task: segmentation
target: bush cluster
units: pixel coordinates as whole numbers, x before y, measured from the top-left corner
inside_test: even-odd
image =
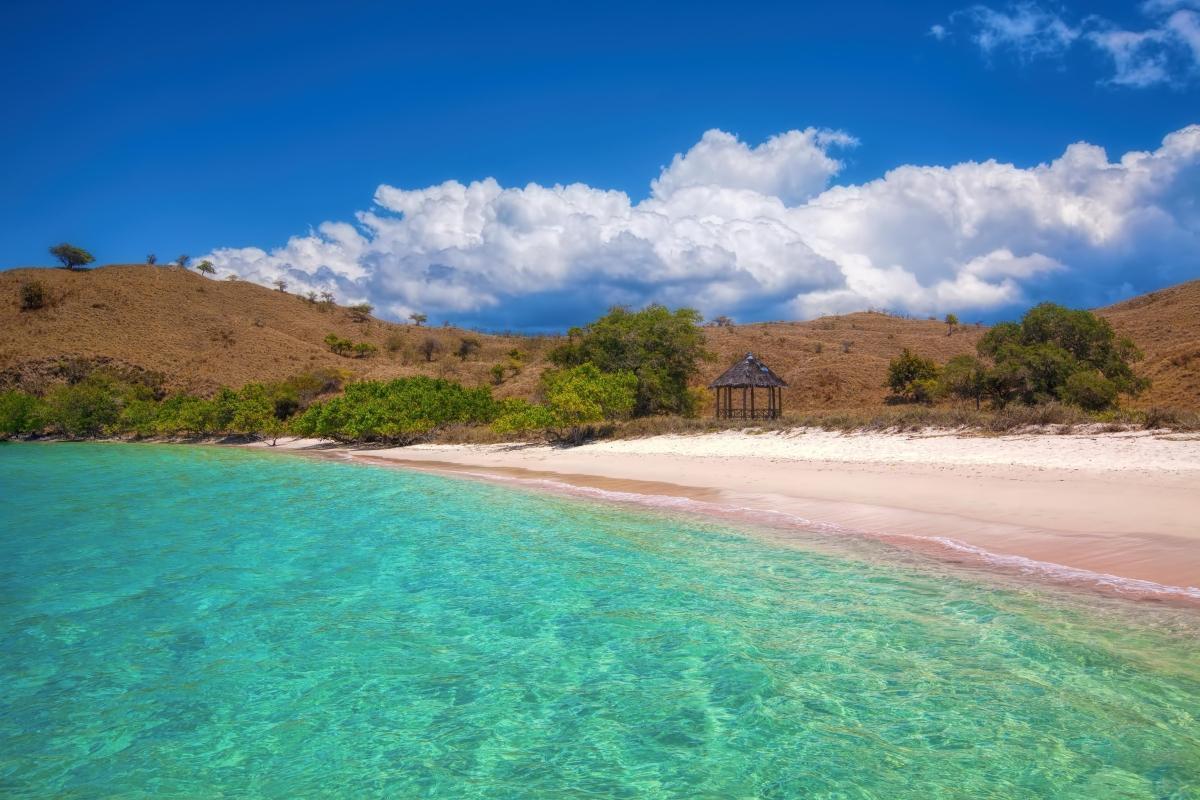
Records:
[[[324,338],[324,342],[333,353],[347,357],[362,358],[368,357],[377,351],[377,346],[367,342],[354,342],[349,339],[340,337],[334,333],[330,333]]]
[[[978,357],[966,355],[956,357],[942,367],[905,349],[889,366],[887,384],[898,398],[926,403],[944,395],[973,400],[978,407],[985,398],[1000,410],[1015,402],[1029,406],[1060,401],[1094,412],[1115,407],[1120,394],[1137,395],[1149,385],[1148,380],[1135,376],[1132,366],[1142,355],[1129,339],[1117,337],[1109,322],[1088,311],[1071,309],[1045,302],[1028,311],[1019,323],[1000,323],[987,332],[977,344]]]
[[[44,434],[80,438],[107,436],[184,436],[257,435],[275,437],[286,432],[289,419],[318,396],[341,388],[342,376],[332,371],[309,372],[281,382],[248,384],[236,391],[223,387],[211,399],[182,393],[160,398],[153,385],[129,380],[113,370],[96,369],[78,380],[55,386],[41,395],[15,390],[0,393],[0,435],[17,436]]]

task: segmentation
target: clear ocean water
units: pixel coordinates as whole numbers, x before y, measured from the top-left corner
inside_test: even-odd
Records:
[[[892,553],[880,545],[813,540],[788,546],[708,523],[458,479],[268,453],[184,446],[86,444],[0,445],[0,797],[43,797],[742,798],[1200,798],[1200,614],[993,580]]]

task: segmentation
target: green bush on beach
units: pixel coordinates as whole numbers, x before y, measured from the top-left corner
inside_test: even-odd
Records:
[[[544,404],[535,404],[520,400],[507,400],[493,424],[493,430],[501,434],[539,432],[552,441],[576,444],[594,435],[594,424],[628,418],[635,407],[638,383],[636,375],[628,371],[605,373],[589,362],[575,367],[544,372],[541,379],[541,393],[545,400]]]

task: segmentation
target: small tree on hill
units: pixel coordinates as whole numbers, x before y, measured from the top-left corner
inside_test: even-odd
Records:
[[[48,249],[50,254],[60,261],[64,267],[72,270],[86,265],[94,261],[94,257],[89,252],[82,248],[66,243],[62,243]]]
[[[281,292],[285,292],[288,286],[288,282],[281,278],[273,280],[273,284],[277,290]]]
[[[433,356],[441,350],[441,345],[437,339],[432,337],[427,337],[418,345],[418,350],[424,357],[427,362],[432,362]]]
[[[951,312],[945,315],[944,321],[947,326],[948,331],[947,336],[951,336],[959,324],[959,320],[957,316]]]
[[[481,342],[476,337],[463,337],[460,342],[454,354],[459,357],[461,361],[465,361],[482,348]]]
[[[154,266],[157,262],[157,256],[153,253],[148,253],[145,260],[147,265]]]
[[[415,325],[419,327],[425,323],[428,318],[426,314],[418,313],[414,312],[409,315],[409,318],[413,321]]]
[[[377,350],[376,346],[367,342],[359,342],[354,345],[353,348],[355,356],[359,358],[365,358],[375,353]]]
[[[356,322],[368,322],[374,309],[372,305],[366,302],[352,305],[347,308],[352,320]]]
[[[190,261],[190,255],[183,254],[178,256],[176,260],[177,265],[182,268],[187,268]]]
[[[210,260],[202,260],[197,266],[197,270],[204,274],[211,275],[216,273],[216,269]]]

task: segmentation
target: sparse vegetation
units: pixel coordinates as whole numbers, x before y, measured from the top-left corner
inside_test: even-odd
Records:
[[[370,303],[364,302],[348,306],[347,309],[352,321],[360,323],[369,321],[374,308]]]
[[[455,355],[463,362],[482,349],[482,345],[478,338],[474,337],[462,337],[455,351]]]
[[[73,270],[93,262],[94,258],[91,253],[84,249],[65,242],[49,248],[50,254],[60,261],[65,268]]]
[[[411,319],[416,326],[420,327],[426,322],[428,318],[426,314],[418,313],[414,313],[409,314],[409,319]]]
[[[278,278],[271,282],[275,287],[277,291],[281,292],[285,292],[288,286],[288,282],[282,278]]]
[[[40,281],[33,280],[22,283],[19,294],[21,311],[32,311],[42,309],[47,303],[47,291],[45,285]]]
[[[349,339],[343,338],[334,333],[329,333],[323,340],[332,352],[338,355],[365,358],[377,352],[376,346],[367,342],[354,342]]]
[[[949,336],[953,334],[959,324],[959,320],[957,316],[951,312],[945,315],[944,321],[947,327],[947,335]]]
[[[181,267],[186,269],[190,261],[190,256],[186,254],[181,254],[176,258],[176,262],[177,266]]]
[[[202,260],[197,266],[197,270],[202,273],[208,275],[216,274],[216,269],[210,260]]]
[[[418,346],[418,351],[424,358],[426,362],[432,362],[434,355],[440,352],[442,348],[440,342],[435,338],[430,336],[423,339]]]
[[[145,261],[148,266],[154,266],[157,262],[157,257],[154,253],[150,253],[146,255]]]

